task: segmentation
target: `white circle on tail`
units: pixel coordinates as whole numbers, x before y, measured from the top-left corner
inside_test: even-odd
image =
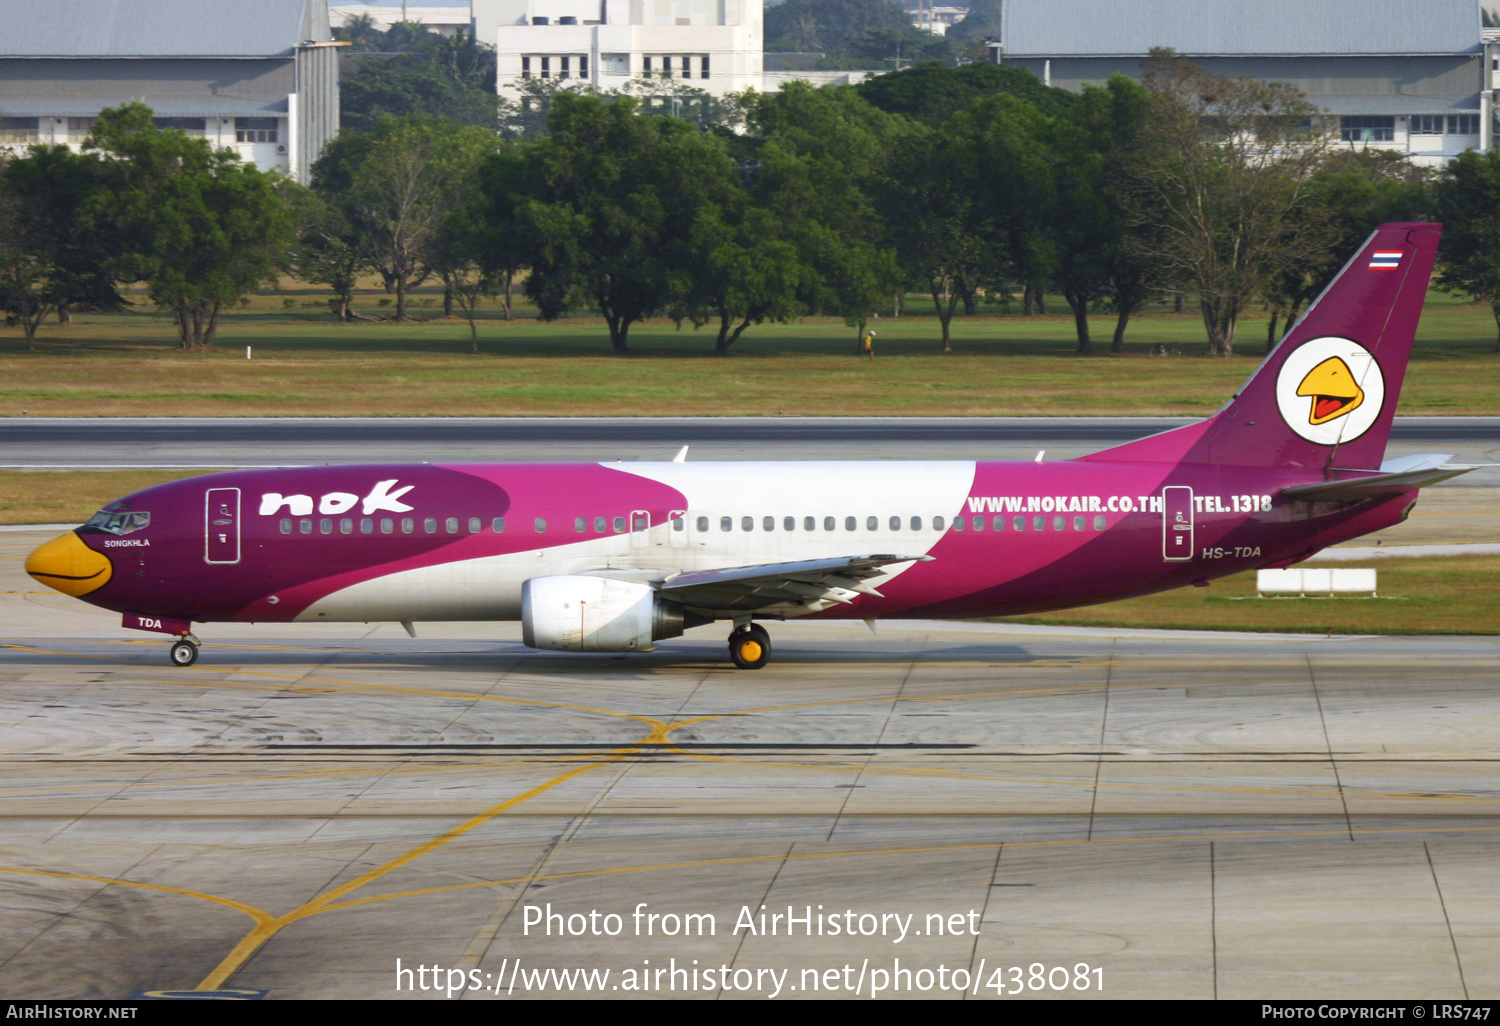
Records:
[[[1369,430],[1379,415],[1385,398],[1383,373],[1373,354],[1353,340],[1332,336],[1310,339],[1288,355],[1277,376],[1276,397],[1282,419],[1300,437],[1315,444],[1330,446],[1355,440]]]

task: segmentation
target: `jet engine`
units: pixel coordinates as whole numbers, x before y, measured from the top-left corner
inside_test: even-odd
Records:
[[[680,636],[685,628],[711,622],[708,618],[686,613],[681,605],[662,600],[649,585],[584,575],[561,575],[533,578],[523,583],[521,619],[524,645],[538,649],[606,652],[651,651],[655,640]]]

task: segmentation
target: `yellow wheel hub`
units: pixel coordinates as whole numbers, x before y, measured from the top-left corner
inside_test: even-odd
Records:
[[[742,642],[740,646],[740,654],[743,659],[748,662],[753,662],[761,658],[763,651],[762,645],[757,641],[752,639]]]

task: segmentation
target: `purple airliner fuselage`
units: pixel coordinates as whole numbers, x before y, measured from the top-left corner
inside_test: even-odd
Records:
[[[1436,251],[1439,225],[1399,224],[1380,227],[1240,391],[1213,418],[1075,460],[1023,462],[943,461],[604,464],[360,465],[228,472],[163,484],[114,501],[82,527],[40,547],[27,561],[27,572],[53,588],[123,614],[125,625],[179,636],[172,661],[186,666],[198,655],[192,623],[394,621],[520,620],[526,645],[559,651],[643,651],[698,624],[731,620],[730,655],[743,668],[765,665],[771,649],[762,621],[801,617],[978,617],[1055,609],[1162,591],[1250,569],[1294,564],[1328,545],[1390,526],[1407,516],[1421,486],[1459,473],[1438,456],[1383,463],[1384,450]]]

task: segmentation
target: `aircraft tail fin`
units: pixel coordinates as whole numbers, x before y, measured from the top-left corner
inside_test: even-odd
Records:
[[[1396,223],[1378,227],[1234,397],[1211,419],[1081,458],[1096,461],[1186,461],[1247,466],[1374,470],[1380,467],[1436,255],[1441,225],[1428,223]]]

